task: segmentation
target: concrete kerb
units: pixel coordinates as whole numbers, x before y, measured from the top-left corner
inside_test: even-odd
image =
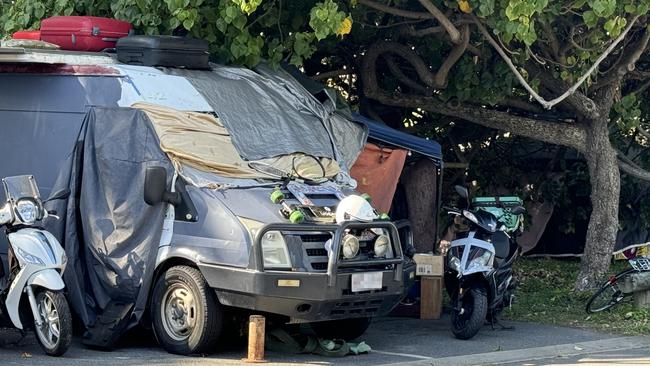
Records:
[[[499,351],[469,355],[440,358],[430,358],[414,361],[393,363],[389,366],[462,366],[485,365],[496,365],[506,363],[520,362],[571,356],[576,356],[604,352],[620,351],[624,350],[650,347],[650,337],[621,337],[615,338],[576,343],[541,347],[507,351]],[[413,355],[414,358],[421,358],[422,356]]]

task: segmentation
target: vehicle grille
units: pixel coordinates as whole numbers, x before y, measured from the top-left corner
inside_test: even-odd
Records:
[[[311,267],[306,269],[313,271],[322,272],[327,271],[328,263],[328,256],[325,248],[325,244],[332,236],[327,233],[323,233],[319,234],[305,234],[299,235],[306,255],[307,261]]]
[[[319,272],[323,272],[327,270],[328,264],[328,255],[324,245],[333,236],[328,233],[310,233],[308,234],[301,234],[297,236],[302,240],[302,245],[306,261],[311,268],[305,268],[308,270]],[[374,244],[373,240],[360,240],[360,248],[358,256],[348,261],[351,261],[373,259]],[[376,269],[385,269],[385,267],[380,268],[373,268]]]

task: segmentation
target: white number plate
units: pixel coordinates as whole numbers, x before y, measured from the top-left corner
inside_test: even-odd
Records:
[[[352,292],[358,292],[372,290],[381,289],[383,285],[383,272],[370,272],[368,273],[358,273],[352,274],[351,280],[352,284]]]

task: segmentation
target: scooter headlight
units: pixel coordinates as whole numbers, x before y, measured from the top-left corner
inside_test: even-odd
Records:
[[[473,254],[474,259],[472,259],[467,267],[467,270],[470,271],[474,269],[478,269],[482,267],[486,267],[490,266],[492,262],[493,254],[489,251],[485,249],[479,248],[475,248],[476,252]]]
[[[344,258],[349,259],[356,257],[359,251],[359,242],[358,238],[350,234],[348,234],[343,237],[342,242],[342,253]]]
[[[45,265],[43,261],[40,258],[33,255],[25,251],[19,247],[16,248],[16,253],[20,259],[21,259],[25,262],[31,264],[44,266]]]
[[[16,212],[19,219],[22,223],[29,225],[34,224],[38,216],[38,208],[35,203],[30,200],[18,200],[16,204]]]

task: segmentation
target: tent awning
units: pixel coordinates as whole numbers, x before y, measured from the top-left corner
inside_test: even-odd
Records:
[[[433,140],[429,140],[419,137],[397,130],[377,121],[370,119],[357,113],[353,113],[353,121],[366,125],[369,130],[369,139],[374,140],[398,147],[410,150],[417,153],[428,157],[440,162],[442,161],[442,153],[440,144]]]

